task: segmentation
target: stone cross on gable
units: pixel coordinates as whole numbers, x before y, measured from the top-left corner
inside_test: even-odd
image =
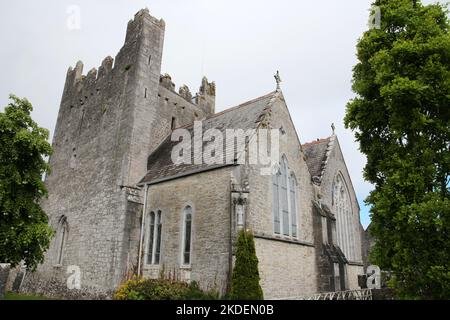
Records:
[[[278,69],[274,77],[276,81],[277,85],[277,90],[280,90],[280,83],[282,82],[281,78],[279,74],[279,73]]]

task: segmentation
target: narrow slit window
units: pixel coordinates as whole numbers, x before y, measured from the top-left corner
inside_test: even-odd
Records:
[[[287,170],[287,164],[285,160],[283,158],[283,161],[281,165],[281,189],[280,187],[281,195],[281,206],[282,224],[283,234],[287,236],[291,235],[290,234],[289,221],[289,210],[288,201]]]
[[[68,227],[67,220],[65,216],[61,216],[59,224],[58,229],[59,236],[58,234],[57,251],[56,263],[57,265],[61,265],[63,264],[64,252],[66,244],[66,240],[68,235]]]
[[[294,175],[292,174],[290,177],[290,195],[291,215],[291,225],[292,235],[293,237],[297,237],[297,191],[296,193],[297,187],[296,180]]]
[[[154,239],[155,219],[155,214],[156,213],[152,212],[150,214],[150,220],[148,232],[148,236],[147,253],[147,264],[152,264],[153,262],[153,247]]]
[[[183,265],[190,265],[191,261],[191,256],[192,226],[192,208],[188,205],[184,210],[184,229],[183,246],[182,244],[183,252]]]
[[[272,176],[272,188],[273,202],[272,207],[273,211],[274,227],[274,233],[276,234],[280,234],[280,225],[279,204],[279,179],[280,175],[278,171],[277,173]]]
[[[161,211],[158,211],[157,214],[156,218],[157,222],[156,223],[156,242],[155,249],[154,264],[159,264],[160,260],[161,242],[162,223],[161,220]]]

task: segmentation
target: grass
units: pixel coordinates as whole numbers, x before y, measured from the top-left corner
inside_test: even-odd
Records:
[[[54,299],[42,296],[36,295],[29,295],[19,294],[11,292],[9,292],[5,294],[4,300],[54,300]]]

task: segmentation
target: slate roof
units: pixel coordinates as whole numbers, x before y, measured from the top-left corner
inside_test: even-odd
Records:
[[[314,178],[315,176],[321,179],[327,162],[328,152],[329,147],[330,143],[333,139],[333,137],[329,137],[308,143],[303,144],[302,147],[306,158],[306,162],[312,177]]]
[[[202,121],[203,132],[209,129],[214,128],[220,130],[223,134],[224,139],[223,143],[225,146],[225,129],[242,129],[244,130],[256,128],[270,110],[272,104],[281,93],[277,90],[268,94],[213,115]],[[140,186],[145,183],[152,184],[171,179],[213,169],[220,167],[228,166],[234,164],[226,164],[225,159],[222,165],[209,165],[202,162],[202,164],[194,164],[192,160],[190,164],[174,164],[171,157],[172,149],[180,142],[176,141],[171,141],[171,134],[164,141],[151,155],[148,160],[148,170],[145,176],[139,183]],[[191,134],[193,144],[193,124],[185,127]],[[224,149],[224,160],[226,156],[226,149]],[[192,153],[194,153],[194,149],[192,145]],[[194,160],[192,154],[190,159]]]

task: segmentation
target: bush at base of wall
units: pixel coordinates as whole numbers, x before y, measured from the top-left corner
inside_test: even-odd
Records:
[[[119,287],[114,296],[114,300],[212,300],[219,299],[219,294],[213,291],[205,292],[201,290],[195,281],[190,284],[163,279],[133,279],[126,282]]]

